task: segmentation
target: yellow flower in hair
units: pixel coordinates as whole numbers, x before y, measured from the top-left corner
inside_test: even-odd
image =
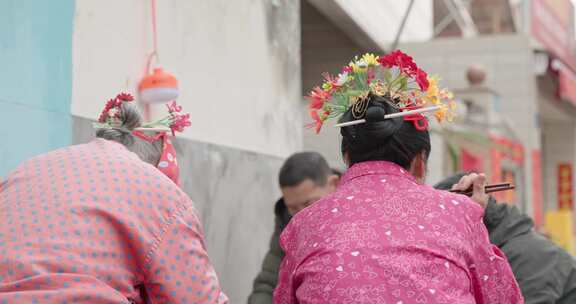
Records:
[[[364,70],[365,68],[365,66],[362,66],[360,62],[350,62],[349,66],[353,69],[351,70],[355,73],[358,73]]]
[[[367,53],[363,55],[361,60],[368,66],[374,66],[378,65],[378,58],[380,57],[373,55],[375,54]]]
[[[425,98],[431,102],[436,105],[440,101],[438,100],[439,95],[438,80],[436,77],[430,77],[429,80],[429,86],[426,92],[426,94]]]
[[[434,115],[439,123],[445,120],[448,114],[448,107],[444,104],[440,104],[438,105],[440,108],[434,112]]]
[[[441,103],[437,105],[440,107],[434,114],[438,122],[441,122],[445,120],[449,122],[453,122],[455,116],[455,112],[456,104],[454,101],[450,101],[447,103]]]

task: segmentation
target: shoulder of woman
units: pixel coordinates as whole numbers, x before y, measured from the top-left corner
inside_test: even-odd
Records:
[[[447,191],[436,190],[434,191],[438,191],[442,201],[445,207],[452,209],[455,213],[460,214],[474,218],[482,218],[484,214],[484,210],[479,204],[475,202],[470,198],[464,195],[452,193]]]

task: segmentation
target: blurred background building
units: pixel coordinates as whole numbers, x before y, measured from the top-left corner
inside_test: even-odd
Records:
[[[181,95],[178,100],[191,115],[192,125],[176,142],[184,188],[196,203],[205,228],[208,249],[226,292],[234,303],[245,301],[266,250],[273,225],[273,204],[278,197],[277,174],[284,157],[303,149],[321,151],[335,167],[343,168],[337,129],[327,125],[319,136],[303,127],[308,121],[305,94],[321,80],[321,72],[336,72],[355,55],[365,52],[385,53],[397,44],[430,73],[442,75],[443,84],[455,91],[461,107],[455,124],[433,127],[432,136],[434,149],[430,159],[430,184],[460,169],[486,171],[492,181],[511,181],[518,186],[517,191],[499,194],[501,200],[517,205],[568,250],[574,250],[573,214],[574,168],[576,161],[576,66],[574,47],[574,8],[569,0],[363,0],[237,0],[169,0],[157,2],[158,63],[179,78]],[[86,142],[92,135],[91,123],[99,114],[105,101],[121,90],[136,92],[153,45],[151,0],[64,0],[58,1],[0,0],[0,121],[4,122],[0,132],[0,176],[5,175],[24,159],[65,145]],[[152,117],[162,112],[159,105],[149,109]]]

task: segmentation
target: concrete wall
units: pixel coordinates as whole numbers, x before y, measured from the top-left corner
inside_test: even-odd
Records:
[[[64,0],[55,2],[24,0],[0,0],[0,66],[2,70],[0,74],[0,120],[2,124],[0,131],[0,177],[6,174],[22,161],[32,156],[69,144],[71,139],[70,101],[72,66],[71,60],[74,1]]]
[[[301,92],[300,69],[300,20],[299,1],[168,0],[158,2],[158,25],[160,61],[163,67],[177,76],[180,82],[181,95],[178,101],[191,113],[192,126],[176,142],[184,189],[194,200],[201,214],[209,253],[232,304],[245,302],[264,256],[273,227],[273,205],[278,198],[277,173],[284,157],[302,148],[303,123],[300,111]],[[143,74],[146,57],[152,46],[149,1],[131,0],[123,1],[104,0],[100,1],[77,1],[74,37],[74,79],[72,112],[75,116],[74,143],[88,140],[92,132],[89,119],[95,119],[106,100],[121,90],[134,91]],[[157,106],[152,113],[157,116],[163,110]]]
[[[410,1],[384,0],[366,0],[362,1],[362,5],[358,5],[358,1],[350,0],[334,0],[358,23],[363,30],[367,33],[384,48],[393,41],[400,26],[401,22]],[[406,22],[405,28],[400,38],[402,42],[419,41],[427,41],[433,37],[433,2],[430,0],[419,0],[414,2],[411,12]]]
[[[179,101],[192,116],[192,125],[183,136],[187,138],[276,156],[284,157],[301,148],[302,121],[295,100],[300,100],[300,30],[298,1],[200,1],[171,0],[158,2],[158,26],[160,63],[163,67],[176,75],[180,81],[181,94]],[[149,1],[132,0],[122,1],[105,0],[101,1],[77,1],[74,37],[74,80],[72,114],[93,119],[101,109],[102,102],[120,90],[134,91],[143,74],[147,55],[152,47]]]
[[[526,152],[525,163],[525,171],[523,183],[526,192],[524,206],[528,214],[532,215],[532,195],[531,191],[532,179],[532,170],[530,154],[533,149],[540,149],[540,129],[538,119],[538,97],[536,77],[533,68],[533,55],[528,37],[521,35],[496,35],[465,39],[438,39],[430,42],[417,44],[405,44],[400,47],[414,57],[416,62],[430,74],[439,74],[442,79],[442,85],[454,89],[464,88],[468,86],[465,74],[468,67],[474,63],[483,66],[487,73],[486,85],[499,93],[500,99],[496,107],[497,111],[511,122],[518,138],[523,143]]]
[[[394,40],[410,1],[386,0],[363,0],[359,6],[358,1],[350,0],[306,0],[331,19],[332,23],[341,29],[357,43],[366,49],[381,50],[387,49]],[[427,41],[433,37],[433,0],[417,0],[413,5],[400,39],[401,42],[414,41]]]

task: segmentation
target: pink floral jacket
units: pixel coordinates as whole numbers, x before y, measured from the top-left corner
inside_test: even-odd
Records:
[[[506,259],[499,249],[489,243],[488,235],[482,220],[483,210],[467,197],[436,190],[428,186],[417,184],[413,176],[398,166],[388,162],[365,162],[352,166],[345,175],[337,192],[319,201],[296,215],[281,235],[281,245],[286,254],[282,264],[274,297],[275,303],[281,304],[302,303],[372,303],[376,304],[441,303],[479,303],[483,304],[512,303],[523,303],[523,298]]]

